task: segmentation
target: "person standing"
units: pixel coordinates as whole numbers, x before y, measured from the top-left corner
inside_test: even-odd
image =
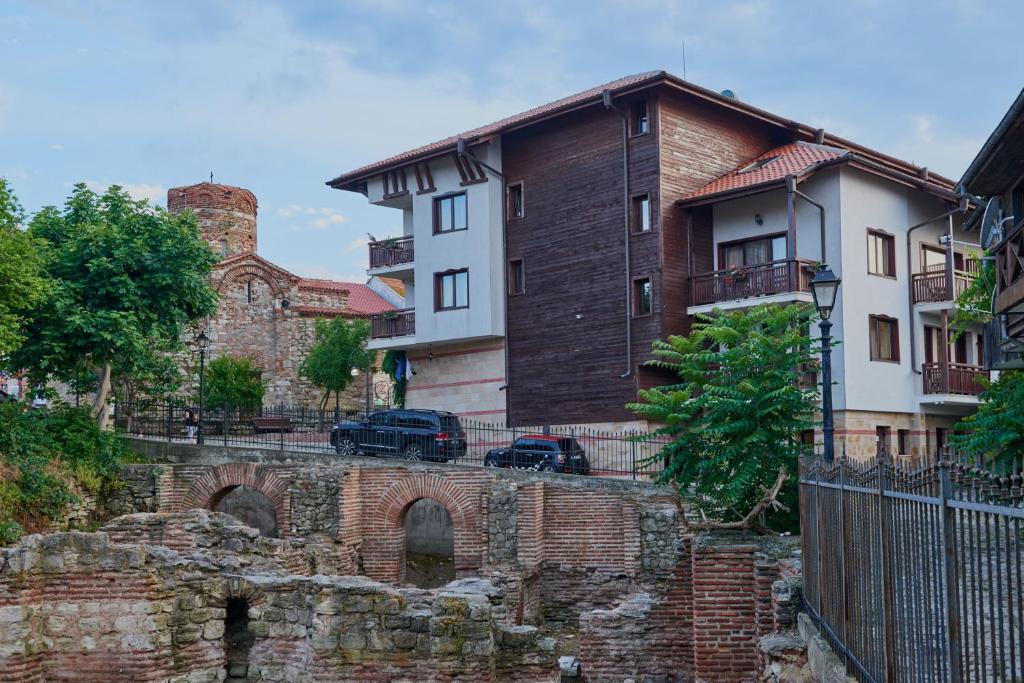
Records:
[[[191,407],[185,409],[184,416],[184,422],[186,429],[187,437],[190,441],[195,438],[198,422],[196,414]]]

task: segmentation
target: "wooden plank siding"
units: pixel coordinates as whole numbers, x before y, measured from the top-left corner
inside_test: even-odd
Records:
[[[687,217],[674,201],[780,142],[769,125],[656,88],[615,101],[627,113],[633,100],[647,97],[651,132],[629,138],[629,195],[649,194],[651,205],[651,232],[630,234],[630,277],[650,277],[652,285],[652,314],[632,319],[632,364],[630,377],[620,377],[627,370],[625,316],[626,304],[621,117],[597,105],[502,135],[502,164],[507,184],[524,183],[525,216],[507,221],[507,258],[524,260],[526,293],[508,298],[508,420],[514,426],[620,421],[636,418],[623,405],[635,399],[637,388],[663,383],[667,376],[640,365],[649,358],[652,341],[689,330]],[[710,240],[710,209],[705,210],[706,237]],[[701,251],[710,255],[710,242]]]

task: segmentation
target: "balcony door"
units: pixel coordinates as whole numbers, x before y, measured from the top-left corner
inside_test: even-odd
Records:
[[[925,325],[924,329],[925,335],[925,364],[936,363],[941,356],[941,328]],[[959,336],[955,342],[946,344],[947,361],[957,363],[967,364],[968,343],[966,334]]]
[[[720,269],[743,268],[767,264],[777,261],[784,261],[787,257],[787,236],[783,234],[763,236],[752,239],[723,243],[719,247],[719,255]]]

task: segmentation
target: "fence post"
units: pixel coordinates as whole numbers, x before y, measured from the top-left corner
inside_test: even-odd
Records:
[[[817,458],[814,465],[815,471],[815,480],[814,491],[815,499],[814,503],[815,507],[815,542],[816,556],[814,559],[816,571],[817,586],[816,595],[816,611],[818,619],[823,621],[824,617],[821,606],[822,594],[821,546],[821,513],[820,482],[820,471],[822,460]]]
[[[949,470],[949,463],[944,457],[939,465],[940,492],[942,524],[943,560],[945,587],[946,648],[950,683],[958,683],[962,680],[961,669],[961,624],[959,608],[959,589],[957,577],[957,562],[955,546],[955,509],[947,503],[952,497],[952,487]]]
[[[847,491],[844,486],[844,477],[847,467],[847,457],[845,453],[839,460],[839,487],[838,491],[840,531],[839,536],[839,558],[840,582],[843,592],[841,597],[842,615],[842,641],[844,648],[849,648],[849,613],[848,602],[850,594],[850,588],[848,584],[848,576],[846,564],[847,522],[847,513],[845,501]]]
[[[283,451],[284,449],[284,434],[285,432],[283,424],[284,411],[283,406],[279,404],[278,411],[281,421],[279,424],[279,449]]]
[[[166,432],[166,437],[169,443],[172,439],[172,431],[173,409],[173,398],[168,396],[167,403]]]
[[[222,424],[224,440],[224,445],[227,446],[228,444],[228,435],[230,430],[229,419],[229,408],[227,404],[224,404],[222,408],[222,418],[223,416]]]
[[[632,479],[636,480],[637,476],[636,469],[636,449],[637,445],[635,439],[638,434],[638,430],[632,430],[630,434],[630,446],[631,468]]]
[[[885,681],[890,682],[895,680],[895,645],[892,580],[890,565],[890,549],[889,538],[890,514],[886,491],[886,475],[889,465],[888,457],[882,455],[877,463],[878,479],[879,531],[879,543],[881,563],[882,622],[885,669]]]

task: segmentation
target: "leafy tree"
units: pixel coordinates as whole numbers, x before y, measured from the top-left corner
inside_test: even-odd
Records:
[[[45,274],[38,242],[20,228],[25,214],[5,179],[0,178],[0,359],[19,347],[23,339],[24,322],[29,311],[42,301],[48,292],[50,283]]]
[[[981,264],[977,275],[968,286],[956,299],[956,304],[950,324],[955,336],[959,337],[969,330],[972,326],[983,325],[989,322],[992,318],[992,305],[996,279],[995,264],[990,260],[981,260]],[[976,254],[971,254],[970,257],[976,258]]]
[[[955,433],[949,438],[952,447],[978,460],[982,459],[1000,465],[1019,468],[1024,466],[1024,371],[1001,371],[997,380],[978,379],[984,387],[977,412],[962,419],[955,427]]]
[[[393,402],[396,407],[404,407],[408,380],[404,373],[400,376],[396,377],[399,364],[399,356],[405,352],[403,351],[388,350],[384,355],[381,365],[383,372],[393,381]]]
[[[224,407],[231,409],[241,408],[252,409],[261,405],[266,390],[261,378],[261,371],[251,358],[243,357],[221,356],[209,362],[205,372],[205,393],[204,400],[206,405],[217,408]]]
[[[61,212],[54,207],[43,208],[31,221],[29,233],[44,244],[45,269],[57,284],[45,303],[32,312],[23,326],[26,341],[12,359],[12,366],[27,369],[35,383],[73,379],[85,368],[97,374],[98,384],[91,412],[100,424],[105,424],[114,367],[124,372],[149,364],[155,354],[179,349],[181,332],[190,321],[211,316],[216,312],[216,294],[209,282],[210,269],[218,260],[200,235],[194,216],[188,212],[176,215],[131,199],[123,189],[115,185],[100,196],[78,183]]]
[[[309,353],[300,366],[300,374],[318,387],[324,390],[325,394],[321,402],[321,409],[325,407],[333,391],[336,408],[340,402],[340,393],[346,389],[353,380],[352,369],[358,369],[365,372],[374,358],[373,352],[367,350],[366,346],[369,335],[369,326],[366,320],[337,317],[330,320],[316,319],[314,329],[315,341]]]
[[[795,473],[799,456],[809,453],[811,447],[800,442],[800,432],[812,428],[818,388],[800,386],[807,370],[816,367],[808,333],[812,309],[801,304],[784,307],[761,305],[746,311],[698,315],[691,334],[654,342],[652,365],[679,374],[680,383],[639,391],[640,401],[627,407],[657,425],[654,435],[672,439],[656,457],[666,463],[660,481],[674,483],[684,494],[693,493],[704,514],[725,524],[743,521],[762,501],[784,471],[789,475],[779,500],[790,509],[787,516],[773,510],[766,518],[768,526],[791,529],[797,517]]]

